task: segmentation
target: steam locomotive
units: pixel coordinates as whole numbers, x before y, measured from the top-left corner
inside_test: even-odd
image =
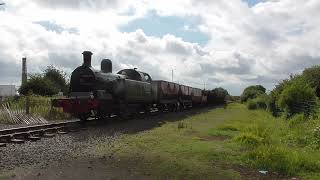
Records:
[[[207,104],[207,92],[200,89],[162,80],[152,80],[151,76],[145,72],[137,71],[137,69],[126,69],[120,70],[117,74],[112,73],[112,61],[104,58],[101,62],[101,71],[94,69],[91,65],[92,52],[88,51],[83,51],[83,64],[75,69],[71,74],[70,87],[70,93],[68,98],[54,99],[53,106],[58,107],[62,107],[64,112],[69,113],[82,120],[86,120],[90,117],[101,118],[107,117],[113,115],[117,115],[123,117],[133,113],[148,112],[152,109],[157,109],[161,111],[176,111],[181,110],[195,106]]]

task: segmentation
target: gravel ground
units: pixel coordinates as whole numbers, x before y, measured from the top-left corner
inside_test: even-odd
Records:
[[[109,122],[99,126],[88,127],[87,130],[83,130],[62,135],[58,135],[52,138],[43,138],[39,141],[35,142],[27,142],[23,144],[9,144],[5,147],[0,148],[0,180],[1,178],[1,174],[19,169],[23,169],[26,167],[34,169],[47,169],[53,165],[68,164],[65,162],[71,162],[72,165],[79,160],[80,161],[84,159],[95,159],[94,154],[89,151],[95,151],[95,149],[99,144],[103,143],[108,146],[113,146],[114,144],[121,134],[133,134],[154,128],[159,126],[170,117],[178,117],[174,120],[178,120],[189,115],[209,110],[207,108],[199,110],[192,110],[181,113],[172,113],[162,114],[155,116],[143,117],[133,120],[125,121]],[[15,176],[11,176],[16,180]]]

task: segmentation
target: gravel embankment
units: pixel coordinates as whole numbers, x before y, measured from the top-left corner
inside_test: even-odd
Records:
[[[47,168],[55,164],[60,164],[67,161],[71,161],[77,158],[89,158],[95,154],[91,152],[96,151],[96,146],[103,143],[106,147],[114,145],[116,140],[120,137],[121,134],[133,134],[152,129],[159,126],[170,118],[175,121],[190,115],[197,113],[200,111],[206,111],[209,109],[205,108],[201,110],[191,110],[186,112],[162,114],[156,116],[142,117],[134,120],[106,123],[100,126],[88,127],[88,129],[77,132],[74,132],[62,135],[58,135],[52,138],[43,138],[39,141],[35,142],[27,142],[23,144],[9,144],[5,147],[0,148],[0,173],[8,170],[12,170],[18,167],[22,168],[26,167]]]

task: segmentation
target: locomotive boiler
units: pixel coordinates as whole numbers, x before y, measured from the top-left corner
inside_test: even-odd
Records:
[[[56,99],[53,101],[53,105],[57,107],[62,107],[65,112],[69,113],[78,118],[85,120],[91,116],[100,118],[107,117],[113,114],[120,116],[125,116],[131,113],[144,112],[149,112],[151,108],[157,108],[160,110],[171,110],[169,111],[179,110],[201,104],[205,104],[207,100],[207,97],[201,89],[189,87],[175,83],[161,80],[153,81],[151,77],[148,73],[142,72],[135,69],[126,69],[120,70],[117,74],[112,73],[112,62],[108,59],[103,59],[101,62],[101,71],[94,69],[91,65],[91,61],[92,53],[89,51],[83,51],[83,64],[75,69],[71,74],[70,85],[70,93],[68,98]]]

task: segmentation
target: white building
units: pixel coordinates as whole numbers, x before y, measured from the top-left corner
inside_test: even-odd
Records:
[[[16,89],[15,85],[0,85],[0,99],[3,97],[11,96],[15,96],[16,94]]]

